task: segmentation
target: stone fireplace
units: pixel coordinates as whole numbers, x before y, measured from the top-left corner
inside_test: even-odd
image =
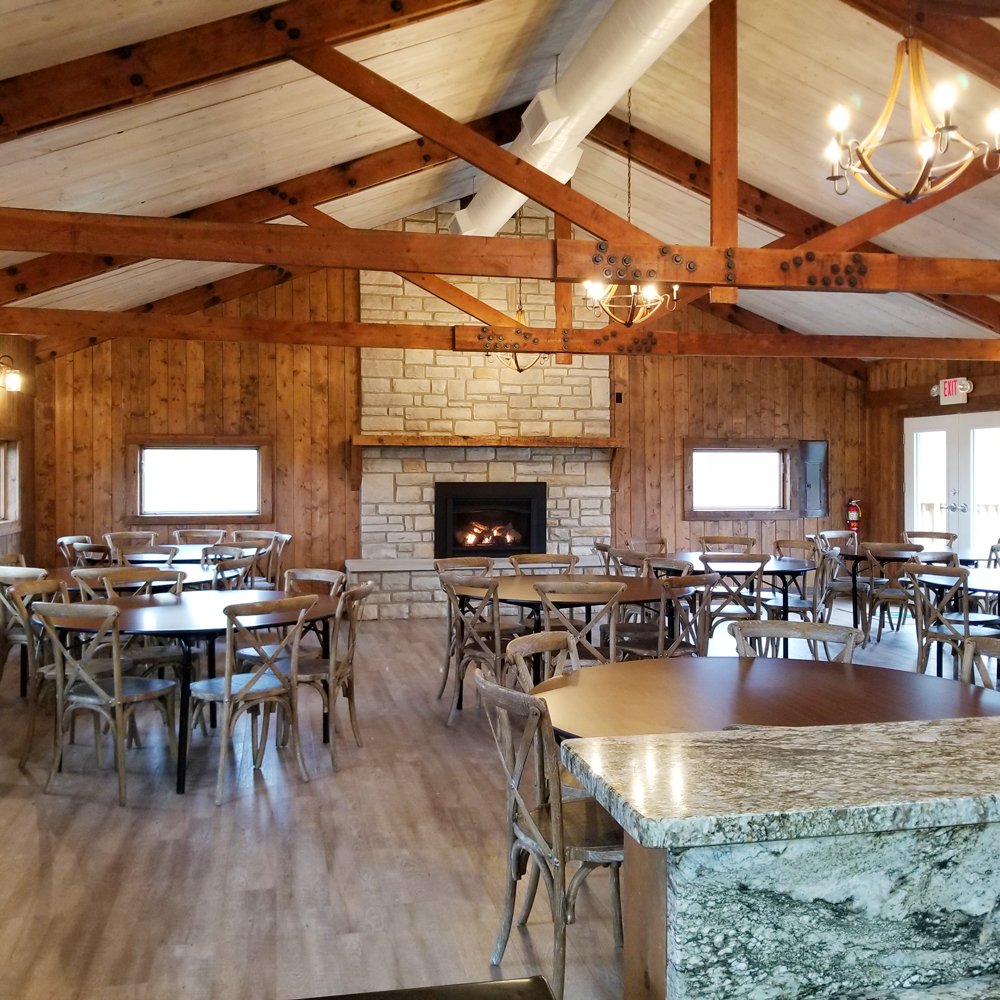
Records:
[[[494,558],[518,554],[545,553],[547,543],[546,502],[546,482],[529,483],[477,482],[468,483],[436,482],[435,487],[435,524],[434,551],[435,559],[469,555],[487,555]]]

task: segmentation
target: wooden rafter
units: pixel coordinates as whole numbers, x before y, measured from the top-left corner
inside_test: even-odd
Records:
[[[797,246],[818,235],[837,228],[833,224],[772,194],[740,180],[738,192],[740,214],[785,234],[787,247]],[[648,170],[706,198],[711,196],[711,177],[709,164],[639,129],[633,129],[631,139],[633,160]],[[953,314],[971,320],[1000,335],[1000,303],[986,296],[962,295],[958,296],[927,294],[919,297]],[[627,155],[628,126],[621,120],[610,115],[604,118],[588,137],[592,141],[623,156]],[[863,241],[852,248],[862,252],[882,253],[889,252],[883,247],[870,241]]]
[[[711,195],[710,204],[711,245],[718,247],[735,247],[738,242],[739,179],[738,174],[738,97],[737,74],[737,0],[712,0],[710,7]],[[736,303],[738,295],[736,287],[713,286],[709,293],[712,303]]]
[[[45,361],[53,349],[63,350],[69,341],[83,347],[99,338],[160,339],[211,341],[289,343],[308,345],[410,347],[484,352],[511,348],[516,341],[526,351],[557,351],[564,343],[561,329],[533,329],[528,337],[510,327],[468,326],[428,326],[395,324],[318,322],[190,315],[186,316],[2,307],[0,311],[0,329],[36,339],[36,357]],[[887,358],[931,358],[973,360],[1000,360],[1000,340],[832,336],[714,333],[662,330],[603,338],[601,331],[575,330],[569,335],[572,353],[615,354],[661,354],[710,356],[849,358],[860,356]]]
[[[1000,31],[979,18],[956,18],[914,9],[910,0],[842,0],[847,4],[901,35],[910,32],[928,48],[968,72],[1000,89]]]
[[[405,5],[395,0],[294,0],[226,18],[0,81],[0,141],[44,127],[51,127],[90,113],[129,104],[286,58],[297,50],[326,42],[340,44],[464,7],[474,6],[484,0],[406,0]]]
[[[395,84],[329,46],[323,46],[296,54],[294,58],[310,70],[395,120],[436,141],[479,169],[599,237],[626,242],[648,240],[653,238],[623,219],[512,154],[490,142]]]
[[[206,221],[263,222],[284,216],[297,206],[323,204],[455,159],[455,155],[430,139],[419,138],[374,153],[230,198],[184,213],[179,217]],[[0,271],[0,304],[21,299],[137,262],[139,257],[72,254],[48,254]],[[510,142],[518,132],[524,104],[468,123],[469,127],[500,144]]]

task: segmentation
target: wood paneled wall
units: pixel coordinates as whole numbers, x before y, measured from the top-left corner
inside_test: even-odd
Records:
[[[679,358],[647,356],[615,359],[613,392],[622,394],[622,403],[614,403],[614,433],[631,442],[613,505],[613,530],[617,545],[634,536],[664,536],[675,551],[696,547],[698,535],[737,534],[756,537],[759,551],[772,551],[774,538],[800,538],[815,531],[845,527],[847,497],[852,496],[867,502],[864,484],[862,386],[857,380],[809,359]],[[789,438],[829,440],[829,518],[780,521],[683,521],[683,439],[687,438]]]
[[[945,361],[883,361],[872,365],[869,372],[866,414],[866,476],[872,501],[869,505],[867,524],[863,518],[862,528],[863,538],[897,540],[904,527],[903,462],[903,422],[906,417],[955,412],[1000,410],[1000,364],[991,362]],[[977,388],[964,406],[942,410],[940,403],[929,395],[930,387],[941,379],[965,375],[972,379]]]
[[[33,474],[35,459],[34,413],[35,409],[34,351],[32,342],[20,337],[0,335],[0,355],[8,355],[12,360],[13,366],[23,373],[23,391],[17,392],[0,389],[0,441],[17,442],[18,479],[17,520],[7,523],[0,523],[0,553],[23,552],[30,559],[34,547],[35,527],[35,484]]]
[[[122,340],[107,342],[37,366],[37,563],[53,566],[56,537],[66,534],[100,534],[133,526],[127,515],[126,491],[136,487],[125,475],[126,437],[131,434],[274,435],[274,523],[260,526],[292,533],[293,543],[284,565],[335,566],[358,553],[358,498],[349,485],[349,440],[358,423],[359,358],[357,349],[284,345]],[[359,316],[358,272],[331,270],[317,272],[206,310],[206,314],[324,320],[356,320]],[[179,524],[155,525],[163,542]]]

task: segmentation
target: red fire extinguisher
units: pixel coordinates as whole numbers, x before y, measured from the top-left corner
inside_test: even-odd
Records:
[[[861,508],[857,501],[853,499],[848,499],[847,510],[847,529],[855,533],[856,537],[859,536],[859,526],[861,515]]]

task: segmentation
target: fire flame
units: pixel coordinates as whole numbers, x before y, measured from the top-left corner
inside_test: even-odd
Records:
[[[463,531],[464,544],[468,547],[477,547],[490,546],[502,544],[511,545],[517,544],[523,536],[510,523],[503,525],[488,526],[478,522],[472,522]]]

